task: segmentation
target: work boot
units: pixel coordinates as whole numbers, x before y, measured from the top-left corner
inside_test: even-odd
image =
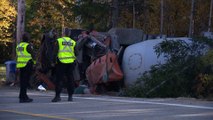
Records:
[[[22,103],[28,103],[33,101],[33,99],[29,98],[25,99],[20,99],[19,102]]]
[[[61,98],[58,96],[57,96],[53,98],[52,101],[53,102],[57,102],[61,101]]]
[[[73,101],[73,100],[72,96],[69,96],[68,99],[68,101]]]

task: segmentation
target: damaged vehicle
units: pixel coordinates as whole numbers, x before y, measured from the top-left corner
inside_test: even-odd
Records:
[[[79,49],[79,54],[77,58],[78,63],[74,72],[74,75],[76,83],[76,88],[83,85],[88,87],[92,94],[100,94],[105,93],[108,91],[114,91],[119,92],[121,88],[127,87],[131,85],[147,71],[150,70],[151,66],[157,64],[161,63],[162,64],[166,62],[165,58],[162,56],[158,56],[155,52],[154,47],[161,42],[165,40],[179,40],[190,41],[191,38],[184,37],[176,38],[157,38],[152,36],[148,36],[144,34],[142,30],[137,29],[117,28],[113,28],[106,32],[89,31],[78,29],[70,29],[72,34],[71,38],[77,41]],[[51,81],[45,74],[41,72],[37,74],[39,79],[45,82],[50,89],[54,89],[54,86]],[[43,43],[48,44],[51,46],[51,42]],[[46,57],[49,54],[45,53]],[[49,64],[48,62],[44,64]],[[50,64],[46,66],[51,66]],[[42,50],[46,51],[45,49]]]

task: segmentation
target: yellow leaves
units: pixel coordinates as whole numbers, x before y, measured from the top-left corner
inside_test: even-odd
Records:
[[[70,23],[70,21],[71,23],[69,15],[70,17],[72,14],[72,12],[68,10],[69,6],[64,0],[58,0],[54,1],[50,0],[42,0],[40,3],[40,5],[33,14],[33,15],[37,17],[35,17],[28,22],[27,24],[30,25],[27,27],[34,26],[39,26],[39,25],[45,28],[50,29],[50,27],[60,27],[62,23],[62,17],[64,14],[65,19],[69,17],[69,21],[67,22]],[[69,1],[67,2],[70,4],[71,1]]]
[[[11,6],[10,2],[7,0],[1,0],[0,3],[0,16],[3,18],[5,18],[9,20],[12,18],[10,17],[15,17],[15,16],[17,13],[14,6]]]
[[[0,3],[0,42],[2,41],[6,41],[10,40],[7,38],[11,36],[11,33],[9,33],[9,29],[11,29],[11,25],[14,24],[15,18],[17,13],[15,7],[11,5],[10,1],[8,0],[1,0]]]

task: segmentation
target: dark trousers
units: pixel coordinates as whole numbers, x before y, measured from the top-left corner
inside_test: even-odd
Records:
[[[20,68],[20,87],[19,98],[22,99],[28,99],[27,93],[27,89],[29,86],[29,82],[30,78],[33,68],[33,63],[29,62],[28,62],[26,66],[22,68]]]
[[[71,97],[74,92],[74,81],[73,72],[75,65],[74,63],[70,63],[66,64],[60,62],[59,61],[57,65],[56,63],[55,70],[56,78],[55,85],[55,89],[56,97],[60,97],[60,93],[61,93],[63,86],[64,81],[67,84],[65,84],[67,88],[68,95]]]

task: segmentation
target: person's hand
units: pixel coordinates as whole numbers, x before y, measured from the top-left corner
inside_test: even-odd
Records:
[[[16,74],[19,74],[20,73],[20,69],[18,67],[16,70]]]
[[[51,63],[51,68],[54,68],[55,67],[55,63]]]

